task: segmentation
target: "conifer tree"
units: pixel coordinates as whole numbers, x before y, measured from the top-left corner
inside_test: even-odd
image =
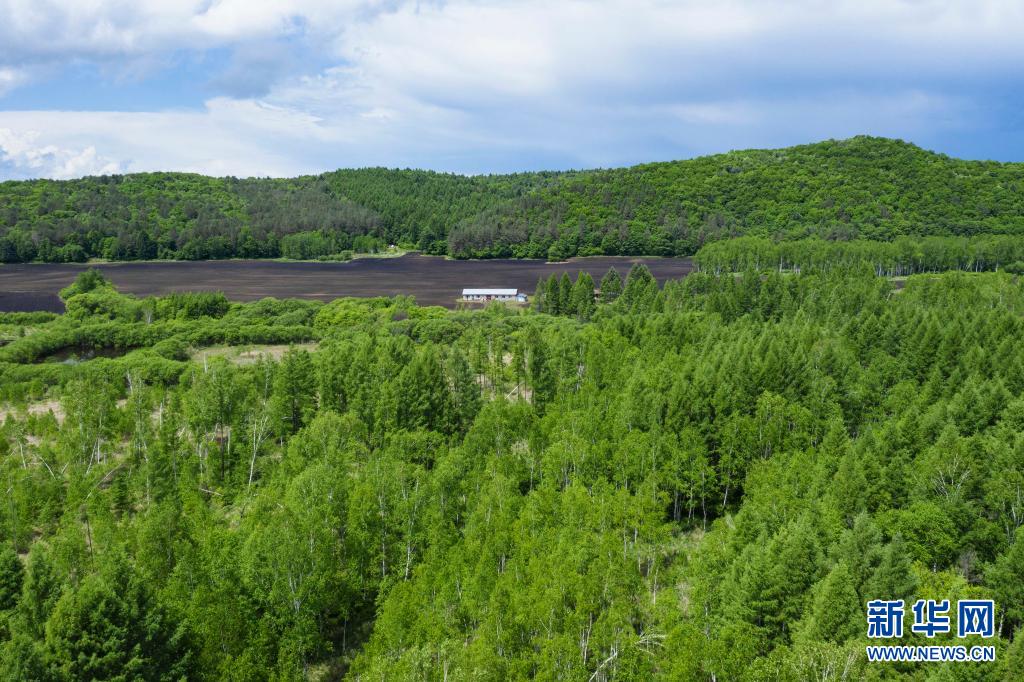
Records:
[[[863,605],[854,586],[853,578],[845,563],[841,562],[834,567],[823,580],[814,587],[814,595],[808,620],[801,636],[818,641],[829,641],[840,643],[859,634],[861,629],[860,624],[863,618]]]
[[[538,332],[533,332],[530,338],[528,359],[528,371],[532,393],[532,403],[537,413],[543,413],[548,402],[553,398],[555,390],[555,378],[549,366],[548,353],[545,342]]]
[[[911,561],[908,548],[900,535],[896,535],[883,549],[879,565],[867,582],[861,596],[866,600],[881,599],[887,600],[900,599],[909,599],[914,593],[917,587],[917,580],[912,570]]]
[[[853,584],[859,593],[874,571],[882,557],[882,534],[868,513],[861,513],[854,519],[852,529],[845,530],[834,547],[833,555],[837,562],[845,565],[850,574]]]
[[[562,314],[562,302],[559,281],[555,275],[551,275],[548,279],[546,284],[544,298],[545,308],[545,312],[552,315],[558,315]]]
[[[184,628],[159,606],[137,576],[130,576],[128,567],[119,559],[103,573],[88,576],[76,590],[64,592],[47,624],[46,633],[47,656],[54,674],[61,679],[120,679],[159,680],[178,679],[189,674],[192,656],[185,639]]]
[[[464,354],[458,348],[453,346],[448,355],[447,367],[454,405],[456,428],[464,432],[472,422],[480,408],[481,402],[480,387]]]
[[[20,561],[14,551],[6,546],[2,546],[0,550],[0,612],[8,611],[14,608],[20,596],[24,575],[24,571]]]
[[[432,344],[419,351],[399,375],[399,422],[409,428],[423,428],[448,433],[454,425],[453,420],[452,396],[436,349]]]
[[[611,267],[603,277],[600,282],[600,292],[601,302],[607,304],[614,303],[621,293],[623,286],[622,278],[615,268]]]
[[[986,573],[986,581],[995,592],[997,603],[1005,615],[1007,629],[1010,630],[1024,626],[1024,526],[1016,531],[1015,540],[1005,552]]]
[[[569,315],[573,314],[572,305],[572,282],[567,272],[563,272],[558,285],[559,293],[559,306],[560,314],[565,315]]]
[[[37,638],[42,637],[45,625],[61,593],[61,583],[48,550],[45,546],[37,543],[30,550],[26,570],[24,575],[21,599],[19,611],[27,632]]]
[[[303,424],[314,407],[315,381],[315,373],[310,355],[307,350],[291,347],[286,352],[277,368],[274,380],[274,398],[281,421],[288,433],[296,433]]]
[[[624,306],[631,311],[648,311],[654,303],[658,293],[657,282],[644,263],[637,263],[631,269],[621,296]]]
[[[24,632],[14,630],[9,640],[5,642],[0,641],[0,679],[9,680],[47,680],[52,679],[51,672],[48,668],[43,647]]]
[[[594,293],[594,283],[592,277],[586,272],[580,272],[572,288],[570,309],[581,320],[589,320],[595,310]]]
[[[1014,633],[1012,642],[1003,655],[998,659],[1002,670],[1002,677],[998,678],[1001,682],[1013,682],[1019,678],[1021,670],[1024,670],[1024,627],[1021,627]],[[1021,272],[1024,273],[1024,263],[1021,263]]]
[[[546,302],[547,285],[545,280],[542,275],[539,279],[534,289],[531,304],[532,309],[538,312],[547,312],[548,305]]]

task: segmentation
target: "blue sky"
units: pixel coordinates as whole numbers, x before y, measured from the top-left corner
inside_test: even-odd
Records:
[[[894,0],[544,1],[261,0],[0,0],[0,179],[38,177],[64,178],[99,173],[175,170],[242,176],[282,176],[359,166],[417,167],[468,173],[626,165],[753,147],[774,147],[863,134],[897,137],[962,158],[1024,161],[1024,3],[1007,0]]]

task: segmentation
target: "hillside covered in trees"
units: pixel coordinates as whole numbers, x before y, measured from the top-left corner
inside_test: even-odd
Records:
[[[49,680],[924,680],[1011,682],[1024,668],[1024,284],[1009,272],[912,274],[899,291],[870,267],[806,267],[797,275],[769,265],[740,276],[700,272],[660,289],[643,267],[603,277],[599,300],[588,277],[544,281],[532,310],[490,307],[472,312],[417,307],[410,299],[229,302],[217,294],[181,294],[152,300],[121,295],[93,272],[64,291],[66,314],[0,314],[0,559],[0,679]],[[992,644],[997,659],[990,663],[868,663],[865,601],[875,599],[995,600],[994,638],[917,635],[908,607],[902,644]],[[287,350],[253,354],[248,344],[292,344]]]
[[[1024,164],[958,160],[894,140],[861,137],[774,150],[753,150],[618,169],[467,177],[423,171],[378,169],[344,170],[292,179],[237,179],[170,173],[93,177],[67,181],[34,180],[0,183],[0,262],[65,262],[101,258],[116,260],[164,258],[192,259],[285,257],[322,258],[353,250],[372,251],[387,243],[455,257],[522,257],[560,259],[576,255],[691,255],[708,242],[742,235],[784,240],[814,237],[835,241],[862,239],[889,241],[901,236],[972,236],[982,234],[1024,234]]]

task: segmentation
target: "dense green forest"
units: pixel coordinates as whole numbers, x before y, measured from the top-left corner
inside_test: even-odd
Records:
[[[94,258],[112,259],[321,258],[393,244],[456,257],[520,257],[562,259],[577,255],[691,255],[708,242],[744,235],[786,240],[813,237],[834,241],[858,239],[891,240],[904,236],[1024,235],[1024,164],[958,160],[891,139],[859,137],[775,150],[748,150],[687,160],[607,170],[479,176],[387,169],[344,170],[292,179],[235,179],[171,173],[92,177],[68,181],[32,180],[0,183],[0,262],[79,262]]]
[[[64,291],[67,314],[0,314],[0,487],[0,678],[24,680],[465,680],[1018,680],[1024,661],[1024,282],[1008,272],[909,275],[900,291],[867,264],[782,273],[771,263],[740,276],[700,272],[660,289],[643,267],[602,278],[598,300],[588,277],[544,281],[532,308],[459,311],[417,307],[411,299],[229,302],[216,293],[141,300],[120,294],[93,272]],[[998,660],[982,664],[868,664],[864,602],[872,598],[995,599],[995,639],[924,638],[906,628],[901,643],[994,644]],[[243,351],[249,344],[277,344],[264,355]]]
[[[1024,238],[1013,235],[982,235],[971,237],[901,237],[889,242],[867,240],[835,241],[808,239],[777,242],[760,237],[745,237],[709,243],[698,252],[694,260],[699,269],[716,273],[771,269],[790,270],[847,268],[868,265],[879,275],[894,277],[928,272],[963,271],[973,272],[1005,270],[1014,274],[1024,274]]]

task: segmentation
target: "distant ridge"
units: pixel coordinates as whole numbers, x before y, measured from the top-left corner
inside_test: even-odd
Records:
[[[709,241],[744,235],[789,239],[812,237],[840,240],[859,238],[889,240],[901,235],[1024,234],[1024,164],[959,160],[898,140],[862,136],[772,150],[744,150],[686,160],[644,164],[626,168],[479,176],[377,168],[338,171],[289,179],[213,178],[187,173],[154,173],[93,177],[67,181],[36,180],[0,182],[0,259],[5,262],[159,258],[294,257],[313,258],[393,244],[461,257],[567,257],[575,255],[690,255]]]

